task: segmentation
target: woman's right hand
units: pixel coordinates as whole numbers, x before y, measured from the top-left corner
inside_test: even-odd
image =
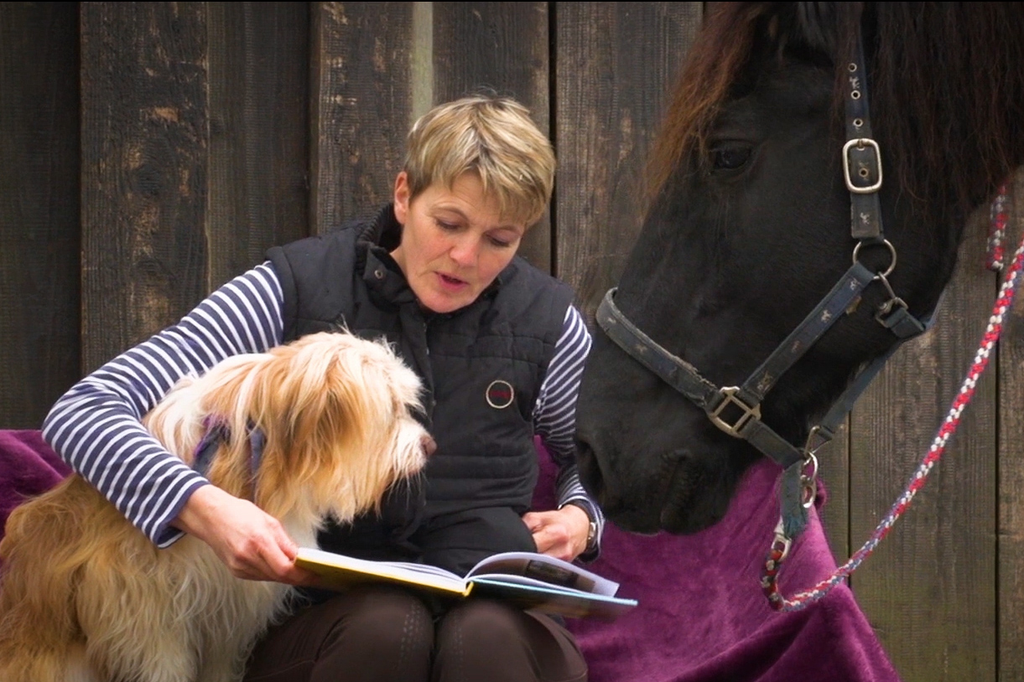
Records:
[[[309,585],[315,583],[315,575],[293,564],[298,547],[288,535],[279,521],[249,501],[238,498],[211,484],[194,491],[174,522],[174,526],[200,539],[210,546],[235,577],[244,579],[276,581],[296,585]]]

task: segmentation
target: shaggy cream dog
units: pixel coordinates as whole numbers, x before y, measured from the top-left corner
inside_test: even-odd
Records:
[[[236,579],[205,543],[187,535],[167,549],[158,549],[89,484],[75,474],[53,490],[20,506],[10,516],[0,548],[0,679],[4,682],[218,682],[238,679],[254,640],[284,611],[289,585]],[[377,505],[388,485],[421,471],[433,442],[409,412],[419,408],[420,381],[387,347],[340,332],[313,334],[265,353],[234,356],[200,377],[183,380],[143,420],[149,430],[173,453],[189,463],[212,423],[223,436],[206,473],[210,481],[233,495],[250,500],[279,520],[298,545],[315,547],[315,533],[328,514],[342,522]],[[261,456],[251,444],[255,432],[266,439]]]

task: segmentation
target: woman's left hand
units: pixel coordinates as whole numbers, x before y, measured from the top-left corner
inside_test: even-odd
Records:
[[[586,550],[590,521],[585,511],[575,504],[568,504],[559,510],[525,513],[523,519],[533,536],[538,552],[570,562]]]

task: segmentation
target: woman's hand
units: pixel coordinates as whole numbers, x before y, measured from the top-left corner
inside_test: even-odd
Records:
[[[570,562],[586,550],[590,520],[585,511],[575,504],[568,504],[558,510],[526,513],[522,518],[532,534],[539,552]]]
[[[309,585],[315,582],[314,574],[293,565],[298,547],[285,531],[279,521],[248,501],[235,497],[213,485],[205,485],[194,492],[174,522],[174,526],[200,539],[210,546],[235,577],[244,579],[276,581],[296,585]]]

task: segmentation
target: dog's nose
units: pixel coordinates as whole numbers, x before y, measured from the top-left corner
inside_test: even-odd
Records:
[[[422,446],[424,453],[427,457],[431,456],[436,450],[436,442],[430,435],[426,435],[422,437]]]

